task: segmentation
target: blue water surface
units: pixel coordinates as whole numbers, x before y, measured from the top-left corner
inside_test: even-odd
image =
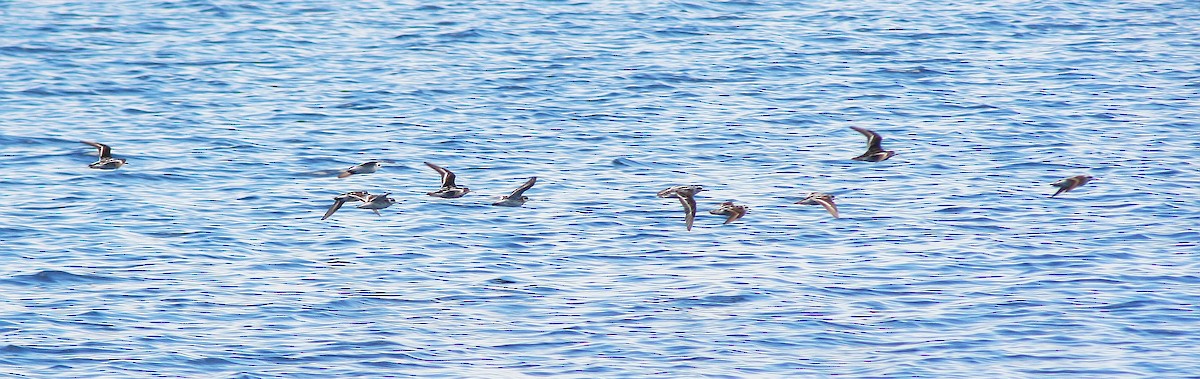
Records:
[[[644,377],[715,378],[808,377],[1197,377],[1200,373],[1200,138],[1200,7],[1193,1],[538,1],[66,1],[0,1],[0,345],[0,376],[17,378]],[[321,221],[334,196],[354,189],[390,194],[399,202],[378,215],[350,206]],[[694,230],[685,231],[680,203],[654,193],[681,184],[704,184]],[[450,168],[472,192],[459,200],[428,197],[439,181],[424,161]],[[898,155],[879,164],[849,160],[865,151],[865,138],[848,127],[875,129]],[[130,164],[114,171],[88,169],[96,151],[79,140],[103,141]],[[521,209],[489,206],[532,175],[540,178]],[[842,218],[834,219],[819,206],[792,204],[814,190],[836,195]],[[727,200],[751,206],[748,216],[731,224],[706,212]],[[1073,175],[1093,175],[1097,181],[1053,198],[1050,183]],[[336,171],[370,159],[386,160],[379,172],[337,180]]]

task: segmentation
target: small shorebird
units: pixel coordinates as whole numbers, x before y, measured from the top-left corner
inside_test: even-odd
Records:
[[[365,209],[370,209],[380,216],[382,215],[378,210],[386,208],[396,203],[395,199],[388,197],[389,193],[385,193],[380,195],[366,195],[361,197],[360,200],[364,202],[356,208]]]
[[[438,172],[441,177],[441,187],[439,190],[427,193],[426,195],[443,198],[458,198],[463,196],[470,191],[467,187],[460,187],[455,184],[455,174],[444,168],[428,162],[423,163]]]
[[[748,213],[748,207],[740,205],[736,205],[732,202],[723,202],[719,208],[712,210],[708,213],[715,215],[727,215],[728,217],[724,224],[728,224],[741,218]]]
[[[499,201],[492,204],[494,206],[519,207],[529,200],[528,196],[523,196],[523,193],[533,187],[538,177],[531,177],[523,184],[516,189],[510,194],[506,196],[502,196]]]
[[[839,217],[838,211],[835,203],[834,202],[834,196],[832,195],[816,192],[811,192],[806,198],[795,203],[796,204],[812,205],[817,204],[822,206],[835,218]]]
[[[704,189],[698,185],[690,185],[688,186],[679,186],[671,187],[662,191],[658,192],[657,196],[661,198],[678,198],[683,206],[685,213],[685,223],[687,230],[691,231],[696,213],[696,202],[693,196]]]
[[[663,190],[658,192],[657,196],[661,198],[676,198],[676,191],[689,191],[693,195],[704,190],[701,185],[686,185],[684,186],[674,186]]]
[[[99,152],[99,160],[89,165],[88,167],[94,169],[103,169],[110,170],[119,168],[126,164],[126,159],[114,158],[111,155],[111,147],[102,143],[86,141],[80,141],[80,142],[97,148]]]
[[[885,160],[895,155],[895,151],[885,150],[881,147],[882,137],[877,133],[860,127],[852,126],[850,128],[866,136],[868,148],[866,152],[859,156],[852,158],[853,160],[873,162],[877,162]]]
[[[369,161],[367,162],[361,163],[350,167],[340,173],[337,177],[342,178],[348,177],[352,175],[358,174],[375,173],[380,166],[380,161]]]
[[[377,210],[386,208],[394,204],[395,200],[386,196],[391,193],[386,193],[382,195],[371,195],[364,191],[352,191],[334,197],[335,202],[327,211],[322,218],[323,221],[331,216],[342,207],[344,203],[351,200],[355,200],[364,202],[356,208],[370,209],[378,215],[382,214]]]
[[[335,202],[327,211],[322,218],[323,221],[331,216],[342,207],[344,203],[350,200],[361,200],[361,198],[367,196],[369,193],[362,191],[355,191],[349,192],[334,197]]]
[[[1058,191],[1049,197],[1053,197],[1059,194],[1070,191],[1083,185],[1095,179],[1094,177],[1086,175],[1079,175],[1057,181],[1051,184],[1052,186],[1059,187]]]

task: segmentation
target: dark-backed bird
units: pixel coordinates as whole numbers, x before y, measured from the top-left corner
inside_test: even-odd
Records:
[[[536,183],[537,177],[531,177],[523,184],[516,189],[510,194],[506,196],[502,196],[499,201],[492,204],[494,206],[519,207],[529,200],[528,196],[523,196],[524,192],[530,189]]]
[[[88,167],[94,169],[101,169],[110,170],[119,168],[126,164],[126,159],[114,158],[111,155],[112,148],[107,145],[101,143],[88,141],[81,141],[79,142],[98,148],[99,160],[89,165]]]
[[[1052,186],[1059,187],[1056,193],[1049,197],[1054,197],[1059,194],[1070,191],[1083,185],[1095,179],[1094,177],[1086,175],[1079,175],[1057,181],[1051,184]]]
[[[358,174],[375,173],[380,166],[380,161],[369,161],[367,162],[361,163],[350,167],[340,173],[337,177],[342,178],[348,177],[352,175]]]
[[[832,195],[816,192],[811,192],[806,198],[795,203],[795,204],[812,205],[821,205],[835,218],[839,217],[838,209],[834,201],[834,196]]]
[[[715,215],[726,215],[727,219],[723,224],[727,224],[735,221],[741,218],[748,213],[748,206],[736,205],[732,202],[724,202],[716,209],[711,210],[709,213]]]
[[[662,191],[658,192],[657,196],[661,198],[678,198],[683,206],[685,213],[685,223],[687,230],[691,231],[696,213],[696,202],[693,196],[704,189],[698,185],[689,185],[687,186],[679,186],[671,187]]]
[[[458,198],[463,196],[470,191],[467,187],[460,187],[455,184],[455,174],[444,168],[428,162],[423,163],[438,172],[441,177],[441,187],[439,190],[427,193],[426,195],[443,198]]]
[[[324,220],[330,217],[344,205],[344,203],[350,200],[357,200],[361,201],[362,198],[368,195],[368,193],[363,191],[355,191],[349,192],[333,197],[335,202],[333,203],[321,219]]]
[[[868,148],[866,152],[859,156],[852,158],[853,160],[873,162],[883,161],[895,155],[895,151],[885,150],[881,147],[882,137],[877,133],[860,127],[852,126],[850,128],[866,136]]]

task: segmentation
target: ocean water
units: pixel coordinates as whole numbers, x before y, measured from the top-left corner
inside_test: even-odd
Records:
[[[715,378],[808,377],[1200,377],[1200,172],[1200,41],[1200,9],[1193,1],[646,1],[354,1],[0,1],[0,300],[0,376],[17,378],[644,377]],[[322,222],[333,196],[350,191],[389,192],[399,203],[376,214],[348,206]],[[686,232],[679,201],[654,197],[663,187],[703,184],[695,228]],[[429,198],[439,179],[424,161],[447,166],[472,193],[460,199]],[[882,163],[856,162],[866,142],[850,125],[876,130],[896,156]],[[96,151],[79,140],[104,142],[130,164],[115,171],[89,170]],[[532,175],[540,178],[521,209],[489,206]],[[819,206],[792,204],[814,190],[836,195],[842,218],[834,219]],[[706,212],[727,200],[751,206],[748,216],[731,224]],[[1050,182],[1084,173],[1098,180],[1054,198]],[[370,159],[387,160],[377,173],[336,179],[336,171]]]

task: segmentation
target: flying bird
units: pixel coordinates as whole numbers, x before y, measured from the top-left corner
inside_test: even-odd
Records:
[[[497,206],[519,207],[529,200],[528,196],[523,196],[523,193],[533,187],[537,179],[536,177],[531,177],[523,184],[516,189],[510,194],[506,196],[502,196],[499,200],[491,205]]]
[[[732,202],[723,202],[719,208],[712,210],[708,213],[715,215],[724,215],[728,216],[724,224],[728,224],[741,218],[748,213],[748,207],[741,205],[736,205]]]
[[[357,174],[375,173],[380,166],[380,162],[376,161],[370,161],[362,163],[350,167],[340,173],[337,177],[340,178],[345,178]]]
[[[795,204],[812,205],[818,204],[824,207],[834,218],[838,218],[839,215],[836,204],[834,202],[834,196],[832,195],[816,192],[811,192],[806,198],[795,203]]]
[[[1059,194],[1070,191],[1083,185],[1095,179],[1094,177],[1086,175],[1079,175],[1057,181],[1051,184],[1052,186],[1059,187],[1058,191],[1054,194],[1050,196],[1052,198]]]
[[[355,191],[351,192],[348,192],[334,197],[334,202],[321,219],[324,220],[330,217],[338,210],[342,207],[344,203],[350,200],[361,200],[361,198],[367,195],[367,192],[359,191]]]
[[[695,194],[703,191],[703,187],[699,185],[688,185],[684,186],[674,186],[663,190],[658,192],[657,196],[661,198],[675,198],[678,191],[687,191],[694,195]]]
[[[688,186],[678,186],[669,188],[659,192],[657,196],[661,198],[678,198],[683,206],[685,214],[685,224],[688,231],[692,228],[696,212],[696,202],[693,196],[704,189],[698,185],[690,185]]]
[[[390,193],[386,193],[382,195],[372,195],[364,191],[354,191],[339,195],[333,198],[335,202],[327,211],[322,218],[322,221],[330,217],[344,205],[347,201],[354,200],[362,202],[357,208],[366,209],[370,209],[378,215],[382,214],[377,210],[386,208],[392,205],[396,202],[394,199],[387,197]]]
[[[89,165],[88,167],[94,169],[100,169],[111,170],[119,168],[126,164],[126,159],[114,158],[110,155],[112,150],[110,146],[97,142],[81,141],[79,142],[98,148],[99,160]]]
[[[877,133],[860,127],[852,126],[850,128],[866,136],[868,148],[866,152],[859,156],[852,158],[854,160],[872,162],[877,162],[885,160],[895,155],[895,151],[885,150],[881,147],[882,137]]]
[[[360,200],[364,203],[357,206],[357,208],[364,209],[369,209],[378,215],[381,216],[380,210],[391,206],[396,203],[395,199],[388,197],[389,193],[385,193],[380,195],[366,195],[361,197]]]
[[[467,187],[460,187],[455,184],[455,174],[444,168],[428,162],[423,163],[438,172],[441,177],[441,187],[439,190],[427,193],[426,195],[443,198],[458,198],[463,196],[470,191]]]

